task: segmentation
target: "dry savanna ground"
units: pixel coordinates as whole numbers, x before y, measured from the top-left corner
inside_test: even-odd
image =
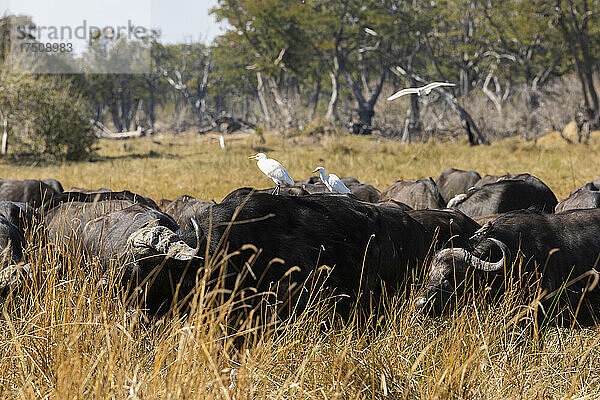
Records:
[[[215,308],[207,306],[200,290],[190,314],[147,320],[142,313],[132,312],[117,289],[98,283],[98,273],[86,267],[86,260],[56,256],[32,242],[26,254],[37,270],[50,270],[0,305],[0,398],[113,398],[118,399],[187,398],[328,398],[346,399],[363,398],[527,398],[600,398],[600,330],[552,328],[540,342],[532,333],[529,309],[508,296],[491,305],[473,303],[448,318],[429,319],[415,313],[411,302],[393,298],[373,323],[333,321],[320,302],[297,318],[259,329],[249,324],[243,330],[227,329],[231,303]],[[195,137],[147,138],[124,142],[102,142],[96,161],[55,166],[0,164],[0,176],[10,178],[57,178],[67,187],[128,189],[157,199],[174,198],[184,193],[217,201],[233,189],[243,186],[268,187],[269,183],[247,156],[262,151],[284,163],[295,179],[305,179],[318,164],[341,176],[352,175],[381,189],[402,178],[435,177],[448,166],[494,174],[529,172],[544,180],[560,198],[600,174],[598,159],[600,144],[594,141],[588,146],[567,144],[554,137],[526,143],[518,139],[503,140],[488,147],[470,147],[464,143],[403,144],[378,138],[353,136],[285,139],[271,135],[263,145],[254,137],[228,137],[226,150],[221,150],[215,138]],[[67,272],[59,278],[52,267],[60,263]]]

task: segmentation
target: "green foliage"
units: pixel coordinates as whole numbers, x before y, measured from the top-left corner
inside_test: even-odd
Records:
[[[97,140],[90,127],[90,105],[82,95],[76,91],[70,82],[54,78],[34,78],[30,76],[17,77],[10,75],[4,75],[2,85],[12,90],[3,93],[0,99],[2,103],[10,113],[6,116],[10,122],[9,147],[11,155],[31,155],[38,159],[52,162],[70,160],[82,160],[87,158],[92,154]]]
[[[97,139],[90,127],[90,105],[80,94],[76,93],[68,83],[40,80],[33,91],[29,93],[30,101],[30,119],[31,123],[29,132],[23,143],[31,150],[47,159],[54,161],[87,159],[92,152]]]

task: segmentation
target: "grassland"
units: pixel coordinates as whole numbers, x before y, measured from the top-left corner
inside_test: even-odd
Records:
[[[430,320],[415,313],[411,303],[392,299],[389,309],[380,315],[378,329],[369,329],[354,320],[347,324],[332,322],[320,304],[295,320],[284,321],[278,327],[256,330],[251,326],[234,336],[226,327],[229,308],[212,309],[200,300],[190,316],[147,321],[142,315],[129,312],[119,291],[97,285],[98,274],[79,267],[86,262],[70,256],[60,261],[70,272],[59,279],[54,272],[37,279],[17,296],[7,299],[0,308],[0,398],[113,398],[118,399],[187,398],[338,398],[467,398],[471,399],[514,398],[600,398],[600,330],[552,328],[541,344],[532,338],[529,309],[508,296],[495,306],[471,305],[448,318]],[[374,137],[282,138],[268,135],[265,145],[253,137],[230,138],[224,151],[214,139],[192,137],[143,139],[125,142],[102,142],[95,162],[49,166],[0,164],[0,176],[10,178],[57,178],[66,186],[124,188],[158,199],[173,198],[185,193],[204,199],[218,199],[239,186],[267,187],[271,185],[247,156],[261,150],[284,163],[295,179],[305,179],[318,164],[342,176],[351,175],[382,189],[400,178],[436,177],[448,165],[492,174],[530,172],[545,181],[561,199],[576,187],[600,175],[599,144],[569,145],[554,137],[531,144],[513,138],[485,147],[471,147],[464,143],[434,143],[406,145]],[[31,244],[27,255],[39,271],[58,264],[58,257]]]

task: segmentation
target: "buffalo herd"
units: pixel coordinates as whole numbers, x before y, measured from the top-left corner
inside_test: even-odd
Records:
[[[519,282],[523,301],[537,300],[544,315],[594,325],[600,310],[597,264],[600,256],[600,178],[572,191],[560,204],[550,188],[535,176],[526,173],[482,176],[477,172],[448,168],[436,179],[398,180],[383,191],[350,177],[341,178],[351,193],[333,194],[315,177],[282,188],[276,196],[271,189],[237,188],[218,203],[185,195],[173,200],[157,201],[125,190],[64,188],[58,180],[0,180],[0,296],[5,297],[35,273],[26,251],[28,240],[40,241],[61,256],[72,255],[97,269],[98,276],[115,271],[124,288],[133,294],[143,292],[144,307],[156,314],[191,296],[201,280],[221,293],[235,295],[252,305],[272,296],[279,312],[298,312],[306,308],[317,292],[328,293],[340,315],[348,315],[355,307],[367,308],[379,303],[386,294],[416,295],[415,308],[424,314],[437,315],[453,310],[474,294],[485,293],[491,300],[506,292],[510,283]]]

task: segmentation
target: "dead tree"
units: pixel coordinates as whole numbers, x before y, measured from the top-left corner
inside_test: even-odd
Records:
[[[189,81],[186,76],[186,58],[182,57],[180,66],[173,67],[171,72],[162,66],[158,68],[160,73],[177,92],[181,93],[194,112],[198,125],[201,125],[205,118],[209,113],[207,104],[209,77],[212,65],[209,53],[205,58],[205,62],[202,71],[201,79],[197,79],[195,87],[190,88],[186,82]]]
[[[444,100],[456,110],[462,123],[471,145],[483,144],[488,145],[490,144],[487,138],[482,133],[475,122],[467,111],[462,107],[454,94],[450,91],[443,88],[437,88],[438,92],[443,96]],[[427,81],[413,72],[409,72],[397,65],[396,67],[391,69],[393,73],[408,77],[421,84],[427,84]]]

